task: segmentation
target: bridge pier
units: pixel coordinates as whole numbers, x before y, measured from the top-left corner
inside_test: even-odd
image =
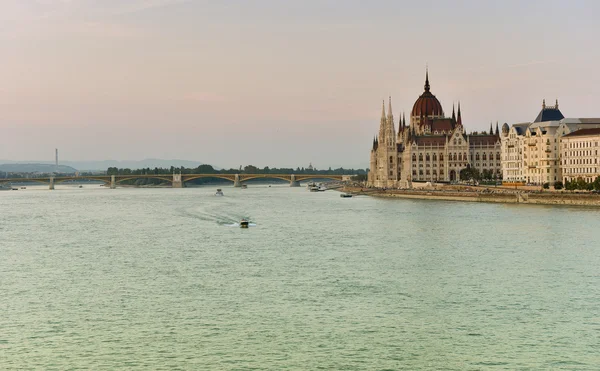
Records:
[[[180,172],[179,174],[173,173],[172,188],[183,188],[182,176]]]
[[[55,189],[54,178],[55,177],[50,177],[49,184],[49,190],[53,190]]]
[[[291,174],[290,183],[290,187],[298,187],[300,186],[299,181],[296,181],[295,174]]]
[[[116,188],[116,184],[115,175],[111,175],[110,188],[110,189],[114,189]]]
[[[241,183],[239,174],[235,174],[234,181],[234,187],[241,187]]]

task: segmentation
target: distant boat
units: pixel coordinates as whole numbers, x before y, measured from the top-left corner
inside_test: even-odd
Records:
[[[224,196],[224,195],[221,189],[217,189],[216,194],[215,192],[215,196]]]
[[[319,191],[319,187],[315,186],[313,186],[309,188],[310,192],[317,192]]]
[[[350,198],[354,196],[351,194],[346,193],[342,193],[341,192],[340,197],[345,198]]]
[[[241,187],[242,189],[246,189],[247,187],[247,185],[246,184],[242,184]]]
[[[240,227],[243,228],[247,228],[249,227],[249,223],[246,219],[242,219],[240,222]]]
[[[79,185],[79,188],[83,188],[83,186],[81,185]]]

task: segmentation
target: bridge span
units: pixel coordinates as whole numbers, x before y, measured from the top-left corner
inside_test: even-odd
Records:
[[[82,180],[94,180],[103,182],[112,189],[116,188],[117,184],[125,180],[138,179],[158,179],[170,182],[173,188],[183,188],[185,182],[196,179],[207,178],[216,178],[228,180],[233,182],[234,187],[241,187],[243,182],[253,179],[278,179],[290,182],[290,187],[298,187],[300,181],[315,179],[327,179],[339,181],[343,181],[350,180],[350,175],[301,174],[297,175],[293,174],[186,174],[175,173],[171,174],[154,174],[132,175],[102,175],[80,176],[67,176],[28,178],[10,178],[0,179],[0,184],[5,183],[39,182],[49,185],[49,189],[53,190],[56,184],[66,182]]]

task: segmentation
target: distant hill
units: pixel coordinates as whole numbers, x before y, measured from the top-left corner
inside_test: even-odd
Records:
[[[34,173],[38,172],[43,173],[50,173],[54,172],[63,173],[74,173],[78,170],[72,167],[63,165],[59,165],[58,168],[53,164],[31,163],[15,163],[11,164],[0,164],[0,172],[27,173]]]
[[[143,159],[145,160],[134,161],[126,160],[122,161],[112,160],[90,161],[60,161],[60,164],[81,171],[105,171],[110,167],[135,169],[150,168],[152,169],[156,167],[162,168],[179,167],[194,168],[204,164],[197,161],[181,160],[175,159],[171,160],[157,159]],[[11,161],[0,161],[11,165],[26,164],[25,162]],[[54,166],[52,162],[42,161],[34,161],[38,165],[47,165]],[[4,171],[12,171],[10,170],[1,170]]]

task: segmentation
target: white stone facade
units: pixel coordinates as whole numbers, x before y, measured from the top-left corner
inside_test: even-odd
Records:
[[[565,135],[562,139],[560,153],[561,151],[562,182],[576,180],[580,178],[589,183],[593,182],[600,174],[600,129],[584,129]]]
[[[582,119],[564,118],[558,109],[558,102],[553,106],[546,106],[544,101],[541,112],[536,120],[542,120],[546,117],[554,118],[558,120],[536,121],[529,123],[516,124],[509,128],[506,124],[502,127],[501,146],[503,182],[520,182],[539,185],[546,183],[552,184],[563,179],[563,168],[561,140],[564,136],[582,129],[600,127],[600,119]]]

